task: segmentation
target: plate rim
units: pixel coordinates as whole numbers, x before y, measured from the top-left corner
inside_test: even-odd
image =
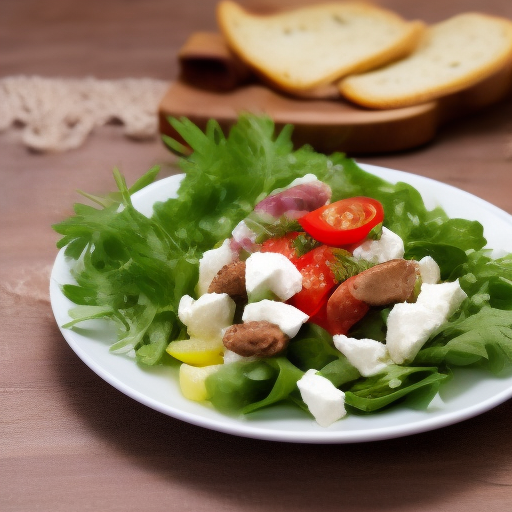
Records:
[[[57,303],[63,296],[57,276],[62,270],[61,265],[67,265],[62,248],[58,253],[53,266],[50,279],[50,300],[53,314],[62,335],[72,350],[93,372],[123,394],[152,409],[187,423],[227,434],[256,439],[271,441],[316,444],[336,444],[370,442],[408,436],[441,428],[460,422],[484,413],[512,397],[512,384],[494,396],[465,409],[447,412],[441,416],[426,417],[421,421],[377,429],[361,430],[333,430],[326,429],[311,431],[299,431],[281,430],[251,425],[249,421],[237,419],[232,423],[233,417],[211,418],[195,414],[163,403],[129,386],[102,366],[89,355],[74,338],[73,331],[62,328],[58,320],[60,315]],[[389,168],[356,162],[360,168],[391,182],[403,181],[412,185],[423,195],[415,183],[427,183],[434,187],[444,188],[478,203],[482,208],[499,217],[512,226],[512,215],[489,202],[457,187],[423,176]],[[168,183],[176,181],[176,188],[184,174],[175,174],[157,181],[134,194],[133,199],[141,198],[161,187],[163,182]],[[105,345],[105,352],[108,357],[117,357],[109,351]],[[134,361],[130,361],[134,369],[142,371]],[[314,422],[306,417],[305,421]]]

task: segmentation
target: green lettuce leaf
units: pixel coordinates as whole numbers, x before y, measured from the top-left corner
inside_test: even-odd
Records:
[[[316,369],[324,377],[328,379],[337,387],[348,382],[354,381],[360,377],[360,373],[350,364],[345,356],[335,348],[330,334],[318,325],[308,323],[302,327],[297,336],[290,342],[287,352],[287,358],[297,367],[304,372],[310,369]]]
[[[340,357],[341,353],[335,348],[332,340],[332,336],[325,330],[316,324],[306,323],[300,330],[296,337],[293,338],[288,345],[287,354],[288,359],[296,366],[305,372],[309,369],[314,369],[319,370]]]
[[[382,372],[377,375],[364,379],[356,383],[344,393],[346,404],[367,413],[374,412],[407,398],[407,405],[416,408],[425,408],[438,392],[440,384],[447,379],[450,375],[440,373],[436,367],[405,367],[394,365],[390,365]]]
[[[287,399],[292,393],[297,392],[297,381],[303,376],[304,372],[295,367],[287,358],[283,356],[265,360],[268,364],[278,371],[276,380],[269,394],[263,399],[259,401],[250,403],[242,409],[242,413],[247,414],[268,406],[275,404]]]
[[[468,316],[487,306],[495,308],[508,310],[512,309],[512,253],[498,259],[492,259],[488,250],[482,250],[469,253],[467,261],[453,271],[450,280],[458,278],[461,286],[471,299],[465,302],[465,308],[464,313]]]
[[[156,364],[164,354],[162,336],[155,333],[159,331],[169,334],[179,326],[176,315],[177,305],[182,295],[193,292],[197,279],[197,257],[177,246],[157,222],[142,215],[131,205],[130,192],[152,181],[156,171],[150,170],[147,176],[143,176],[131,189],[127,188],[123,178],[116,172],[115,177],[119,187],[119,196],[110,196],[101,210],[82,204],[75,205],[75,215],[52,227],[62,235],[57,247],[65,247],[65,255],[76,261],[71,272],[77,283],[63,285],[62,290],[65,296],[79,306],[70,310],[71,321],[64,328],[72,328],[86,320],[101,318],[113,321],[117,327],[117,341],[110,347],[113,352],[140,351],[138,361],[144,364]],[[112,197],[118,197],[123,203],[116,203]]]
[[[251,213],[255,204],[275,189],[285,187],[296,178],[312,173],[331,184],[338,195],[346,190],[346,181],[343,171],[349,167],[357,168],[354,162],[339,154],[328,156],[317,153],[307,146],[294,151],[291,139],[291,126],[286,127],[276,136],[274,123],[268,118],[242,115],[226,137],[216,121],[210,121],[204,134],[187,119],[170,119],[171,124],[194,151],[191,155],[180,160],[180,166],[185,174],[176,198],[155,206],[155,217],[173,238],[180,236],[177,242],[203,251],[211,248],[219,241],[229,237],[235,225]]]
[[[509,366],[512,361],[512,310],[501,310],[485,306],[472,316],[466,317],[462,316],[444,326],[431,343],[417,354],[413,364],[421,364],[438,365],[445,364],[457,366],[462,366],[479,363],[495,373],[499,373],[505,366]]]
[[[265,360],[247,362],[243,361],[227,364],[220,367],[218,371],[207,377],[205,384],[211,402],[216,409],[227,414],[239,414],[244,408],[262,401],[269,396],[279,376],[279,368]]]

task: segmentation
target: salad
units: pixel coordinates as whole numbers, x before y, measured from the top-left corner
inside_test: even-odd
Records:
[[[76,306],[69,312],[72,319],[65,327],[72,328],[86,319],[103,318],[116,324],[119,338],[110,350],[134,356],[139,365],[169,364],[180,359],[182,388],[193,399],[208,399],[216,408],[228,414],[246,414],[282,401],[292,402],[313,414],[322,425],[330,423],[313,404],[342,413],[340,403],[349,414],[368,414],[397,404],[426,407],[455,366],[481,366],[497,374],[511,362],[512,320],[512,256],[492,259],[479,222],[450,218],[439,208],[427,211],[417,190],[403,183],[391,184],[363,171],[341,154],[321,155],[306,147],[293,151],[289,126],[276,136],[271,120],[244,115],[226,138],[213,121],[204,133],[187,120],[170,120],[193,152],[180,161],[185,174],[177,198],[156,205],[151,219],[139,214],[131,204],[130,195],[155,179],[155,168],[128,189],[120,173],[114,172],[120,192],[103,197],[87,196],[101,205],[101,209],[76,204],[74,216],[54,227],[63,236],[59,243],[73,263],[74,284],[61,287],[64,293]],[[261,321],[262,304],[293,308],[306,318],[275,354],[240,354],[224,345],[218,335],[200,333],[202,323],[194,312],[209,295],[203,270],[205,255],[219,253],[239,233],[237,261],[247,262],[271,255],[300,271],[293,259],[309,258],[335,270],[336,283],[324,297],[334,297],[334,290],[347,289],[354,278],[375,274],[382,265],[363,251],[385,240],[390,233],[403,244],[403,256],[392,257],[410,270],[406,280],[413,290],[407,300],[382,304],[366,304],[364,315],[342,332],[333,332],[325,321],[326,302],[298,292],[285,299],[262,278],[247,298],[235,300],[221,289],[214,293],[234,302],[232,325]],[[269,215],[268,204],[297,187],[330,189],[329,205],[337,205],[341,200],[363,196],[382,204],[382,218],[376,209],[368,216],[378,221],[373,225],[367,224],[363,242],[320,240],[320,234],[301,222],[309,213],[297,216]],[[388,345],[395,304],[413,308],[441,302],[448,304],[443,319],[411,353],[402,352],[403,360],[391,357]],[[446,301],[446,294],[431,293],[422,301],[421,281],[432,279],[428,271],[421,272],[421,260],[430,262],[431,275],[439,274],[432,289],[449,284],[452,298]],[[358,344],[373,356],[361,366],[361,357],[349,352]],[[188,152],[178,141],[167,140],[174,151]],[[307,209],[321,217],[323,204],[314,204]],[[247,305],[257,309],[248,318],[242,319]],[[256,264],[257,273],[276,265]],[[281,315],[274,315],[268,323],[274,325]],[[297,252],[294,257],[285,251],[291,247]],[[296,290],[288,277],[283,283]],[[334,254],[337,265],[327,264]],[[231,326],[222,325],[223,337]],[[320,259],[311,256],[324,252]]]

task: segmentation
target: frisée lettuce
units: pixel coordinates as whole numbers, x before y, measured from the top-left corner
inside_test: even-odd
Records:
[[[180,165],[184,175],[176,198],[156,204],[150,219],[133,208],[131,194],[155,180],[158,169],[152,169],[130,188],[118,170],[113,173],[119,190],[102,198],[84,194],[100,208],[82,204],[74,205],[75,215],[52,227],[62,236],[58,243],[72,263],[71,271],[76,283],[62,285],[63,294],[77,306],[68,312],[72,320],[62,327],[73,328],[84,320],[102,318],[115,323],[118,338],[111,348],[111,352],[134,354],[139,364],[152,365],[166,362],[168,342],[186,337],[186,329],[178,317],[179,300],[185,295],[194,296],[198,278],[198,263],[203,253],[229,237],[234,227],[253,211],[254,205],[273,191],[287,186],[296,179],[311,173],[332,188],[332,201],[355,196],[369,196],[381,202],[385,212],[384,225],[404,240],[405,258],[417,260],[430,255],[440,266],[442,280],[457,280],[468,297],[456,313],[435,333],[407,366],[391,365],[375,376],[364,378],[333,345],[331,336],[319,326],[306,323],[290,344],[286,353],[277,357],[225,365],[206,379],[206,386],[213,405],[226,413],[249,413],[285,399],[305,408],[295,384],[308,369],[313,368],[345,392],[347,405],[352,411],[373,412],[398,402],[419,406],[427,405],[444,381],[450,378],[452,366],[481,365],[497,373],[512,361],[512,255],[492,260],[480,223],[463,219],[450,219],[441,208],[427,210],[418,191],[406,183],[392,184],[360,169],[354,161],[339,153],[323,155],[306,146],[295,150],[291,141],[292,127],[288,126],[276,134],[274,123],[268,118],[243,115],[226,136],[215,121],[210,121],[204,132],[187,119],[169,119],[192,153],[174,139],[165,138],[171,150],[182,153]],[[373,311],[352,329],[351,336],[384,339],[388,309],[380,308]]]

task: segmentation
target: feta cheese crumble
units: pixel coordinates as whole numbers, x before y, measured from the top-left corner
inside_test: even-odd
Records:
[[[236,306],[234,301],[227,294],[207,293],[195,300],[188,295],[183,296],[180,301],[178,309],[178,318],[187,326],[187,330],[190,336],[204,339],[217,338],[221,338],[224,329],[232,324]]]
[[[281,300],[285,301],[302,290],[302,275],[292,262],[282,254],[269,252],[257,252],[252,254],[246,261],[246,269],[245,273],[246,287],[249,296],[271,292]]]
[[[306,405],[318,424],[323,427],[329,426],[346,415],[345,404],[345,394],[334,386],[329,380],[322,376],[317,374],[317,370],[309,369],[297,383],[302,398]]]
[[[367,377],[377,374],[392,362],[385,344],[375,340],[366,338],[362,339],[351,338],[344,335],[334,335],[333,341],[336,348],[347,357],[348,361],[359,371],[362,376]]]
[[[293,306],[287,304],[282,302],[267,300],[266,299],[258,302],[247,304],[244,309],[242,317],[242,322],[259,321],[266,321],[278,325],[282,332],[286,334],[289,338],[293,338],[298,332],[300,328],[310,317]]]
[[[256,239],[256,235],[248,226],[242,219],[235,227],[232,232],[232,236],[235,241],[242,244],[246,243],[246,241],[251,241],[249,242],[254,243]]]
[[[413,359],[433,332],[441,326],[458,308],[467,296],[460,286],[458,280],[455,281],[437,284],[423,283],[416,303],[398,303],[391,310],[387,320],[387,328],[386,345],[391,358],[397,365]]]
[[[364,259],[374,263],[383,263],[389,260],[403,258],[404,254],[404,244],[402,239],[396,234],[383,226],[380,240],[367,240],[358,247],[354,249],[353,256],[358,259]]]
[[[432,284],[437,284],[440,280],[440,270],[439,266],[434,259],[430,256],[426,256],[418,262],[420,273],[421,278],[423,283]]]

